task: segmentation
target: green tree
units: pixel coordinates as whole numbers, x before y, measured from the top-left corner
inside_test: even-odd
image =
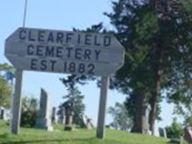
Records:
[[[124,93],[129,95],[132,100],[134,108],[134,115],[133,119],[134,123],[133,132],[143,132],[143,128],[144,122],[142,118],[144,113],[145,107],[149,101],[149,97],[152,95],[150,91],[152,86],[154,85],[153,76],[154,72],[151,66],[151,61],[153,49],[151,48],[154,40],[154,35],[158,33],[158,22],[155,13],[150,6],[149,3],[140,3],[139,1],[123,0],[118,1],[113,3],[113,13],[107,14],[113,24],[117,30],[117,36],[126,49],[126,53],[125,62],[124,66],[118,71],[115,78],[114,87],[115,87]]]
[[[168,84],[170,87],[167,92],[167,96],[168,102],[176,104],[175,105],[174,113],[182,115],[184,118],[184,124],[185,126],[190,125],[192,125],[192,116],[191,118],[192,110],[192,105],[191,101],[192,97],[192,90],[191,92],[192,84],[191,80],[192,78],[191,74],[192,72],[192,63],[191,58],[192,44],[191,40],[192,38],[191,34],[192,22],[191,16],[192,18],[192,4],[190,0],[185,0],[187,1],[182,1],[182,5],[180,6],[176,5],[177,9],[181,9],[179,10],[183,12],[181,14],[180,12],[180,17],[178,26],[180,27],[178,30],[179,36],[182,37],[182,41],[180,42],[184,45],[181,45],[180,49],[182,53],[178,56],[180,60],[179,59],[177,63],[176,61],[173,69],[172,76]]]
[[[65,99],[64,103],[63,103],[59,106],[60,110],[59,110],[61,114],[61,109],[63,106],[66,110],[68,108],[70,109],[72,114],[73,114],[73,123],[82,127],[84,126],[82,121],[82,117],[84,114],[85,109],[85,105],[83,103],[83,99],[84,97],[79,90],[78,87],[75,86],[75,81],[72,79],[69,80],[69,76],[68,79],[63,78],[62,80],[61,78],[62,83],[67,87],[68,94],[63,97],[64,101]],[[74,77],[76,77],[75,75]]]
[[[14,70],[13,66],[10,65],[6,63],[2,63],[4,64],[0,64],[0,71],[10,71],[14,72]]]
[[[116,103],[114,107],[109,107],[108,113],[113,117],[113,120],[111,124],[110,125],[116,129],[122,130],[124,131],[128,131],[132,126],[132,121],[129,116],[128,112],[124,104]]]
[[[133,99],[135,110],[133,131],[138,132],[142,132],[143,127],[142,115],[145,105],[150,104],[151,108],[149,123],[150,121],[150,130],[154,133],[155,120],[157,119],[158,113],[158,104],[161,100],[161,92],[166,89],[170,88],[175,89],[173,81],[181,81],[182,77],[175,73],[186,74],[189,76],[191,69],[191,64],[185,62],[190,61],[191,53],[191,35],[189,32],[191,28],[191,13],[186,9],[181,1],[176,1],[172,0],[168,1],[150,1],[124,0],[120,0],[113,3],[113,12],[106,14],[110,19],[116,30],[116,36],[124,46],[126,50],[125,64],[117,73],[114,79],[113,86],[122,92],[129,95],[134,95],[129,98]]]
[[[91,80],[95,80],[96,78],[95,76],[91,75],[80,75],[82,76],[71,74],[66,77],[67,78],[62,78],[60,79],[64,85],[68,88],[69,93],[67,97],[68,97],[68,100],[59,106],[59,110],[58,114],[61,114],[61,110],[63,106],[65,107],[68,103],[69,102],[75,98],[77,102],[76,107],[77,105],[77,109],[76,112],[73,112],[77,115],[75,116],[74,117],[74,123],[82,126],[82,118],[80,121],[81,116],[84,112],[85,108],[85,106],[82,102],[84,96],[83,96],[75,85],[78,84],[83,85],[87,84],[87,81]],[[91,26],[92,27],[85,29],[87,30],[81,30],[74,28],[73,31],[88,32],[99,32],[103,31],[103,27],[102,23],[99,23],[99,24]],[[78,96],[77,97],[71,98],[72,97],[73,89],[75,92],[74,94]],[[65,95],[64,98],[66,98]],[[71,96],[69,96],[70,94]]]
[[[177,90],[174,90],[174,92],[169,92],[172,94],[169,94],[168,101],[170,103],[174,103],[175,105],[174,110],[174,114],[180,115],[180,116],[184,117],[184,126],[192,126],[192,101],[191,103],[192,99],[192,83],[190,82],[188,81],[191,81],[192,80],[187,81],[190,83],[181,84],[177,86]],[[189,86],[187,88],[186,84],[187,85]]]
[[[8,80],[5,79],[7,78],[2,75],[0,75],[0,106],[6,107],[10,107],[10,101],[12,93],[12,88],[8,81]],[[2,72],[6,73],[8,71],[12,71],[13,69],[14,68],[6,63],[3,64],[0,64],[0,72]]]
[[[0,106],[6,107],[10,107],[10,102],[12,91],[12,87],[10,85],[7,80],[6,80],[0,76]]]
[[[176,138],[180,139],[181,135],[182,137],[184,133],[184,130],[182,124],[178,123],[176,118],[174,118],[172,123],[171,126],[166,127],[167,137],[170,138]]]
[[[170,89],[173,91],[177,90],[175,85],[182,80],[182,75],[186,75],[187,78],[190,79],[191,63],[191,12],[190,1],[171,0],[167,1],[155,0],[120,0],[113,3],[113,12],[104,14],[110,18],[112,24],[115,28],[114,32],[118,39],[124,46],[126,50],[125,63],[124,65],[110,81],[114,83],[110,86],[128,95],[128,103],[132,103],[134,112],[133,121],[134,121],[133,132],[142,132],[144,122],[142,118],[145,111],[146,104],[151,106],[149,124],[150,122],[150,130],[154,133],[155,120],[159,118],[160,109],[159,104],[162,99],[161,93]],[[97,32],[105,32],[107,31],[102,29],[102,25],[98,25],[86,30]],[[127,108],[131,108],[128,105]]]

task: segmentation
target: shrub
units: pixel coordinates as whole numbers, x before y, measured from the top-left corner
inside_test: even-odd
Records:
[[[37,115],[37,112],[36,111],[32,111],[29,110],[22,112],[21,117],[21,126],[26,127],[35,127]]]
[[[22,100],[22,104],[21,119],[21,126],[26,127],[35,127],[37,115],[37,105],[38,107],[37,100],[34,98],[24,97]]]
[[[166,127],[167,137],[170,138],[179,138],[184,134],[184,130],[183,129],[182,124],[178,123],[176,119],[173,119],[173,121],[171,125],[171,126]]]

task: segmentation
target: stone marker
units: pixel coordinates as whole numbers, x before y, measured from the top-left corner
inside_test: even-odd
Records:
[[[94,128],[92,121],[92,119],[88,118],[87,117],[86,128],[91,130],[92,129]]]
[[[191,143],[192,141],[192,127],[190,126],[189,126],[185,128],[184,131],[184,138],[187,142]]]
[[[49,100],[47,92],[43,89],[41,89],[40,105],[40,108],[38,112],[38,117],[36,123],[36,127],[40,128],[45,129],[48,131],[52,131],[53,129],[53,127],[51,125],[51,116],[50,109]]]
[[[52,110],[51,120],[54,125],[56,122],[56,107],[53,107]]]
[[[4,119],[5,115],[5,109],[2,107],[0,107],[0,119]]]
[[[10,120],[10,116],[11,118],[10,114],[11,116],[10,110],[3,107],[0,107],[0,119],[7,121]]]
[[[58,118],[58,123],[63,124],[65,124],[65,108],[63,107],[62,106],[61,111]]]
[[[159,136],[164,138],[168,138],[167,137],[166,129],[162,128],[157,129],[159,130]]]
[[[69,106],[66,106],[65,109],[65,126],[64,130],[73,130],[73,124],[72,126],[73,122],[73,113],[71,107],[72,107],[70,103],[69,102]]]
[[[81,117],[82,122],[83,126],[86,126],[86,120],[87,116],[83,114]]]
[[[81,119],[84,126],[88,129],[93,129],[94,127],[92,120],[92,119],[85,115],[84,116],[83,114]]]

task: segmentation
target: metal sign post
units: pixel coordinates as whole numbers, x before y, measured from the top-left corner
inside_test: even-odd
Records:
[[[11,132],[14,134],[18,134],[20,130],[19,131],[20,127],[20,123],[21,109],[21,98],[22,82],[22,70],[18,69],[16,69],[16,77],[15,92],[12,99],[13,103],[12,101],[12,112],[11,127]]]
[[[23,21],[23,27],[25,27],[26,22],[27,10],[28,0],[25,0],[24,8]]]
[[[97,138],[103,139],[105,136],[105,118],[106,114],[107,98],[107,92],[109,85],[109,76],[102,76],[101,81],[101,88],[100,95],[99,110],[98,116],[97,131]]]

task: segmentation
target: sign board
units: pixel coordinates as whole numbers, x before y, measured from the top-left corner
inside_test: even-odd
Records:
[[[104,34],[84,32],[58,31],[60,30],[33,29],[35,28],[18,28],[15,32],[6,39],[5,46],[5,55],[16,68],[16,73],[15,94],[13,98],[11,131],[15,134],[19,134],[20,122],[21,96],[22,78],[22,74],[23,70],[42,71],[46,72],[67,73],[75,74],[80,75],[95,75],[102,76],[101,82],[102,88],[101,86],[100,100],[98,121],[97,136],[99,138],[104,138],[105,130],[104,132],[105,122],[106,107],[107,95],[107,91],[109,83],[109,75],[113,73],[119,69],[123,65],[124,57],[124,49],[122,46],[112,34]]]
[[[81,75],[91,75],[106,76],[114,72],[123,65],[124,57],[124,49],[115,37],[111,34],[103,34],[84,32],[61,31],[57,30],[38,29],[30,28],[18,28],[15,32],[6,39],[5,48],[5,54],[12,64],[18,69],[24,70],[41,71],[50,72],[65,73],[69,73]]]

